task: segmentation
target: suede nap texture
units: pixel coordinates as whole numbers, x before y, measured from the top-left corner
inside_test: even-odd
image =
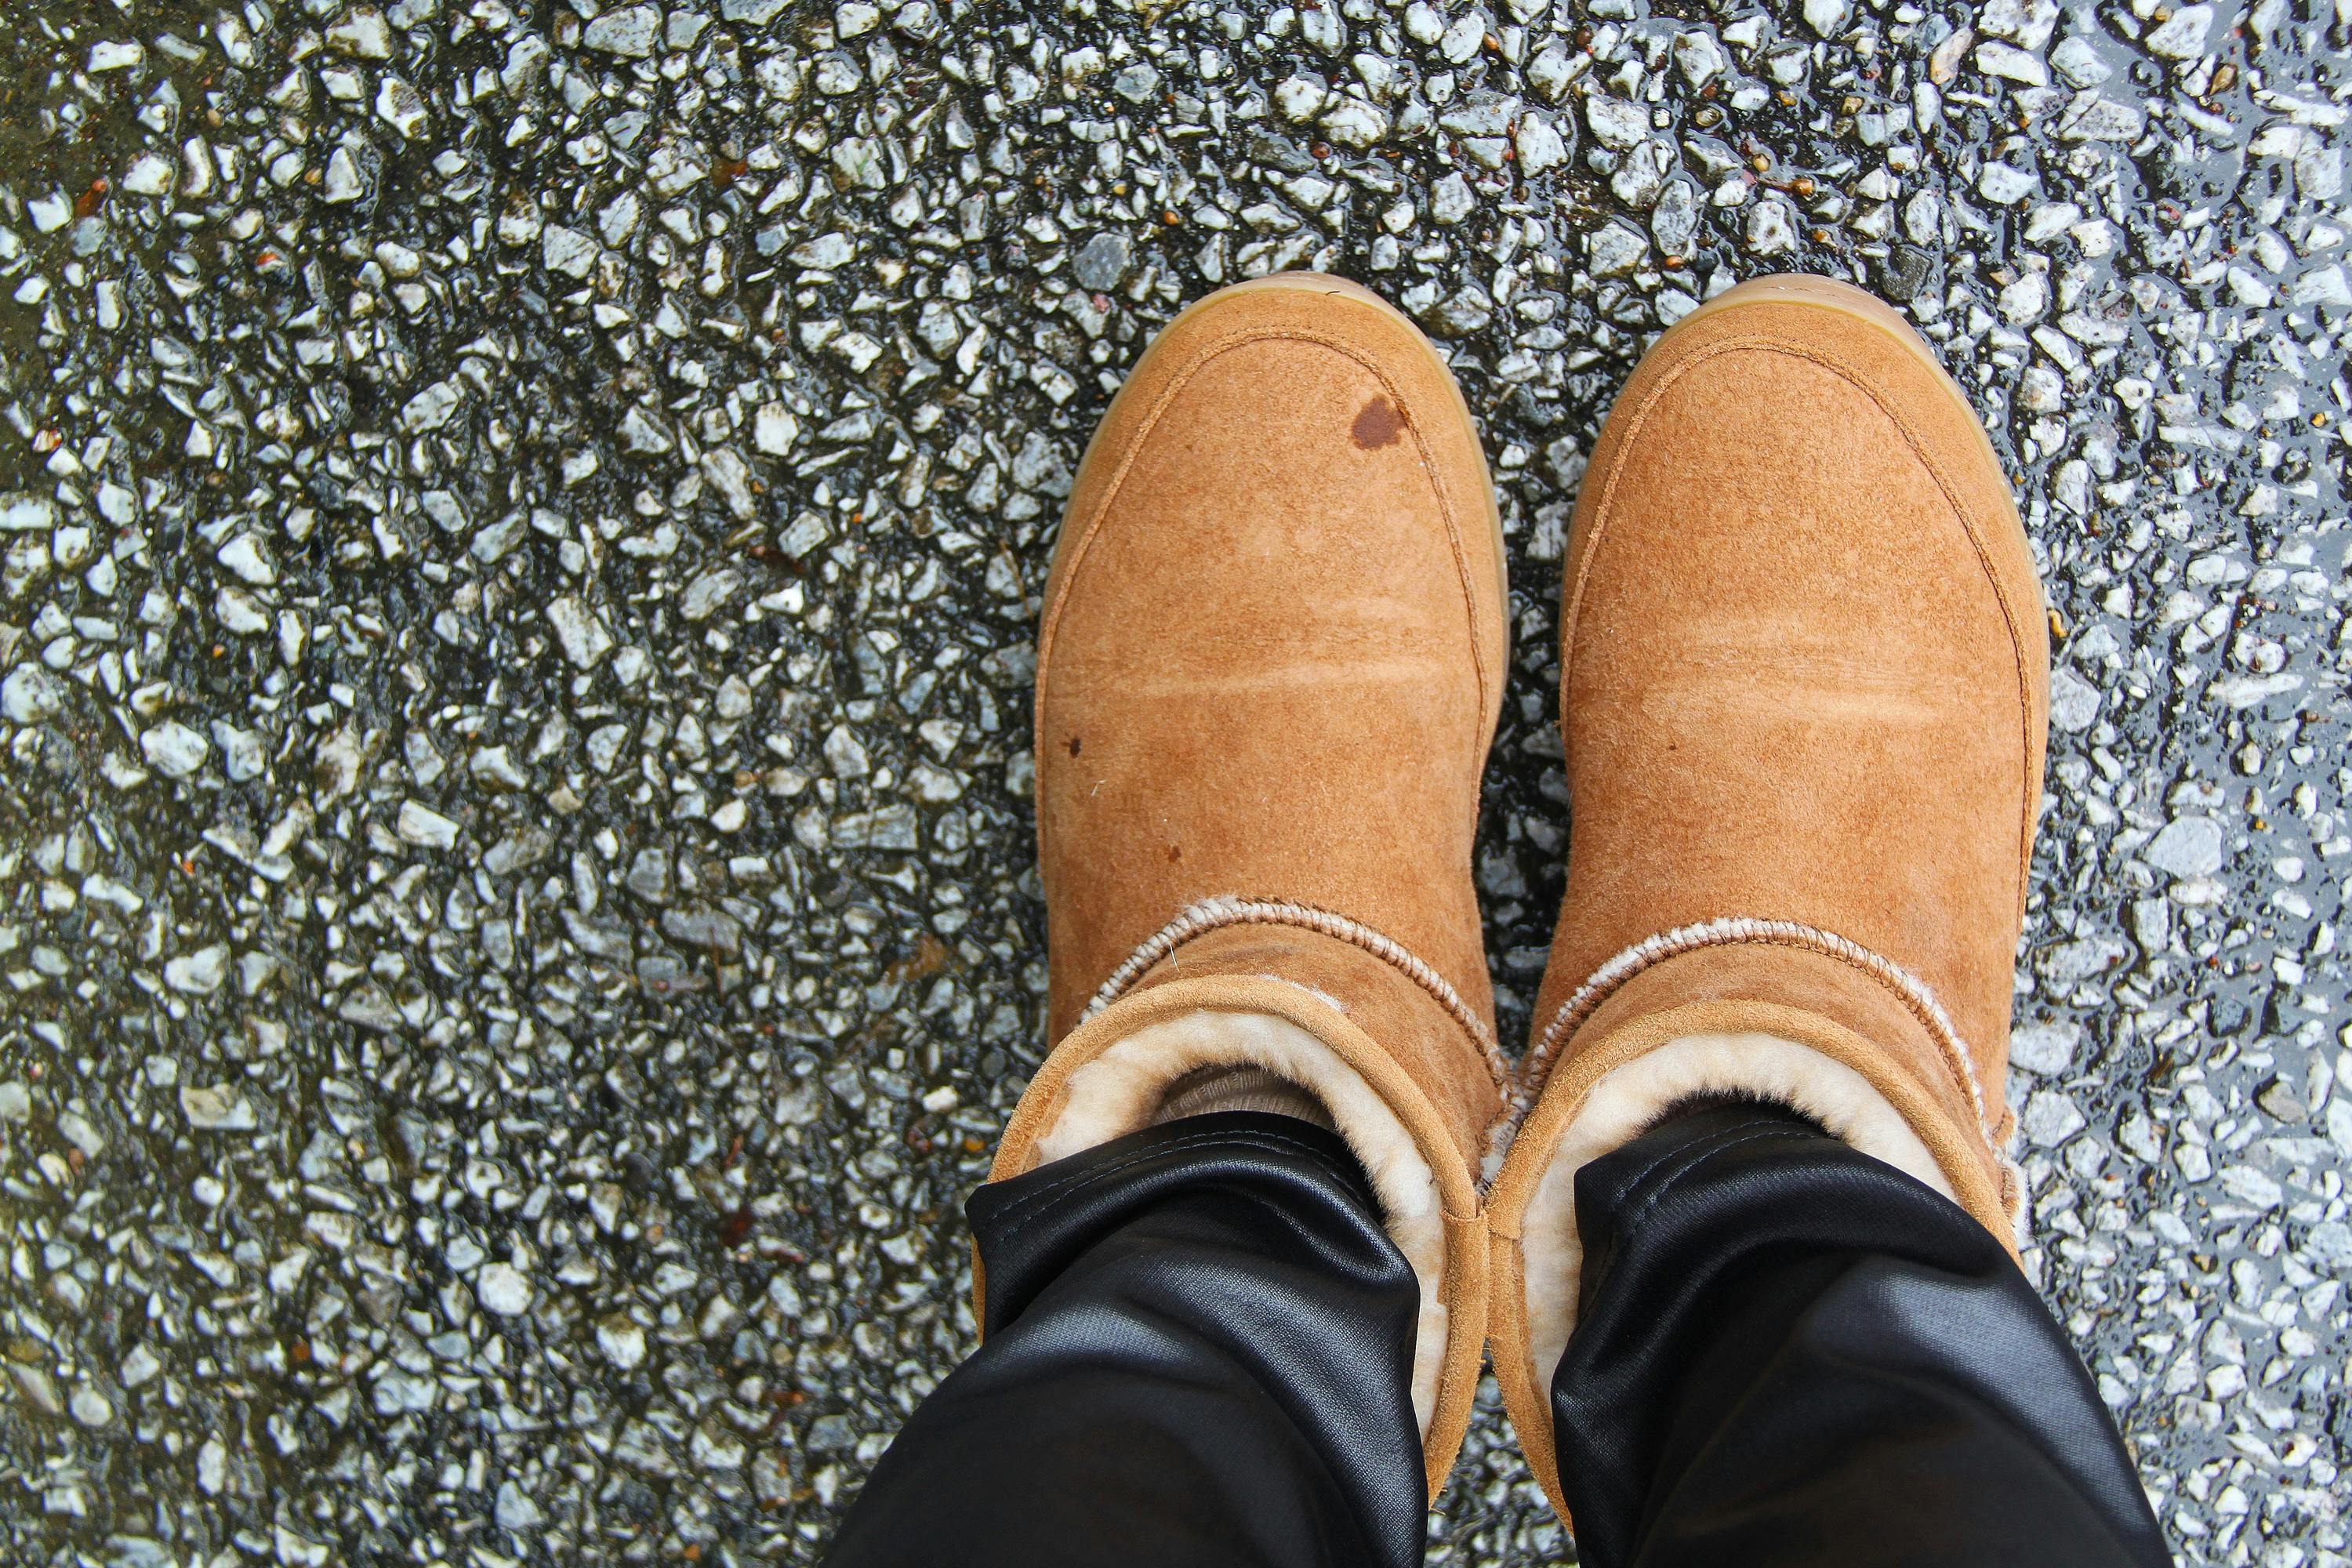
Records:
[[[1479,781],[1500,700],[1506,636],[1491,491],[1477,436],[1449,374],[1412,326],[1385,307],[1329,280],[1265,281],[1219,292],[1184,312],[1153,342],[1105,415],[1077,473],[1047,586],[1039,637],[1036,727],[1040,859],[1049,916],[1051,1038],[1060,1037],[1116,964],[1190,902],[1216,894],[1286,899],[1348,915],[1396,940],[1481,1004],[1490,994],[1469,867]]]
[[[1476,433],[1445,364],[1409,321],[1354,284],[1289,274],[1223,289],[1183,312],[1153,342],[1111,405],[1078,470],[1049,579],[1039,636],[1035,734],[1040,870],[1048,911],[1050,1053],[1009,1125],[992,1175],[1004,1180],[1030,1170],[1076,1069],[1137,1030],[1190,1010],[1261,1012],[1296,1023],[1376,1089],[1432,1169],[1446,1228],[1444,1366],[1423,1447],[1431,1495],[1441,1486],[1466,1425],[1485,1331],[1486,1250],[1475,1171],[1503,1103],[1492,1056],[1492,1003],[1471,871],[1479,787],[1505,678],[1507,615],[1496,510]],[[1230,924],[1188,939],[1081,1028],[1081,1017],[1119,965],[1181,912],[1221,897],[1341,916],[1360,940],[1283,924]]]
[[[2006,482],[1969,405],[1897,317],[1843,285],[1792,279],[1747,285],[1675,326],[1648,353],[1616,403],[1584,477],[1567,554],[1560,705],[1573,811],[1567,889],[1536,1019],[1535,1100],[1488,1202],[1496,1246],[1495,1365],[1528,1454],[1556,1503],[1561,1500],[1548,1406],[1527,1346],[1527,1299],[1520,1241],[1529,1200],[1586,1093],[1610,1069],[1684,1035],[1753,1032],[1795,1041],[1859,1072],[1916,1131],[1966,1209],[2007,1242],[2019,1196],[2001,1150],[2013,1123],[2002,1102],[2013,964],[2042,773],[2050,653],[2039,584]],[[1645,938],[1735,919],[1811,929],[1863,952],[1778,933],[1709,942],[1654,963],[1564,1015],[1587,978]]]

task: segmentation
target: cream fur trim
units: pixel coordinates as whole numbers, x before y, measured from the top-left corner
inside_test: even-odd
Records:
[[[1522,1120],[1542,1090],[1558,1051],[1610,995],[1643,971],[1670,958],[1702,948],[1735,944],[1801,947],[1854,965],[1897,994],[1924,1026],[1967,1096],[1989,1147],[1999,1156],[2001,1143],[1966,1047],[1953,1022],[1927,984],[1891,960],[1844,937],[1801,922],[1734,916],[1708,921],[1650,936],[1616,953],[1594,971],[1549,1020],[1526,1056],[1513,1110],[1514,1121]]]
[[[1805,1046],[1768,1034],[1745,1033],[1681,1036],[1600,1078],[1556,1142],[1549,1165],[1528,1203],[1522,1227],[1528,1349],[1538,1391],[1548,1391],[1574,1326],[1580,1287],[1581,1247],[1575,1207],[1575,1176],[1584,1166],[1632,1142],[1668,1107],[1687,1097],[1708,1091],[1748,1094],[1794,1106],[1849,1145],[1896,1167],[1949,1198],[1954,1192],[1931,1153],[1896,1110],[1858,1072]]]
[[[1409,1131],[1369,1083],[1313,1034],[1288,1020],[1257,1013],[1214,1012],[1204,1009],[1139,1029],[1071,1073],[1060,1112],[1035,1142],[1040,1164],[1082,1152],[1148,1126],[1171,1082],[1199,1067],[1245,1062],[1276,1073],[1318,1095],[1372,1182],[1389,1233],[1415,1272],[1421,1297],[1411,1396],[1424,1436],[1433,1414],[1448,1338],[1448,1310],[1444,1301],[1445,1232],[1437,1180]]]

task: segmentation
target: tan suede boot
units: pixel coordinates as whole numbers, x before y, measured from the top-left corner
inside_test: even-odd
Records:
[[[2005,1240],[2013,1236],[2022,1193],[2004,1151],[2013,1124],[2003,1101],[2013,966],[2042,773],[2049,658],[2045,613],[2026,541],[1999,464],[1966,399],[1900,318],[1857,289],[1792,276],[1738,287],[1676,325],[1645,356],[1615,405],[1585,475],[1568,550],[1561,702],[1572,808],[1569,883],[1515,1110],[1525,1118],[1488,1204],[1496,1247],[1493,1362],[1531,1466],[1559,1504],[1549,1393],[1579,1301],[1575,1173],[1639,1133],[1676,1100],[1706,1089],[1749,1091],[1797,1105],[1840,1137],[1944,1190]]]
[[[1112,404],[1080,467],[1056,551],[1040,631],[1035,727],[1040,858],[1049,924],[1050,1054],[1016,1110],[992,1168],[1000,1180],[1148,1125],[1170,1084],[1213,1062],[1253,1063],[1314,1091],[1365,1164],[1423,1293],[1413,1384],[1433,1497],[1458,1449],[1479,1373],[1488,1257],[1475,1175],[1507,1080],[1496,1048],[1470,859],[1480,784],[1506,671],[1506,608],[1496,515],[1479,441],[1447,367],[1408,320],[1357,285],[1295,273],[1227,288],[1185,310],[1158,336]]]

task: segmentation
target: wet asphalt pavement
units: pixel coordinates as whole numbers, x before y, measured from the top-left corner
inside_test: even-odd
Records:
[[[1906,309],[1977,403],[2017,479],[2058,634],[2049,798],[2017,985],[2016,1071],[2042,1286],[2084,1344],[2185,1561],[2345,1568],[2352,1037],[2339,926],[2352,847],[2346,703],[2348,1],[1915,4],[1328,0],[1297,9],[1081,0],[1048,10],[957,3],[16,0],[0,34],[0,1560],[50,1564],[812,1563],[877,1453],[972,1335],[960,1205],[1040,1048],[1043,960],[1026,791],[1031,628],[1059,505],[1087,433],[1154,326],[1217,283],[1292,266],[1344,271],[1395,298],[1444,343],[1486,433],[1511,545],[1517,656],[1479,858],[1507,1037],[1523,1036],[1562,878],[1554,601],[1566,514],[1612,393],[1657,330],[1741,278],[1795,268],[1855,279]],[[1565,1550],[1490,1401],[1432,1527],[1433,1561],[1539,1563]]]

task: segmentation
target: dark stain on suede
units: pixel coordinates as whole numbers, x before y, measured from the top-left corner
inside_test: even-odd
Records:
[[[1404,428],[1404,417],[1386,397],[1377,396],[1366,404],[1354,421],[1351,431],[1352,440],[1360,449],[1372,450],[1392,444],[1399,438]]]

